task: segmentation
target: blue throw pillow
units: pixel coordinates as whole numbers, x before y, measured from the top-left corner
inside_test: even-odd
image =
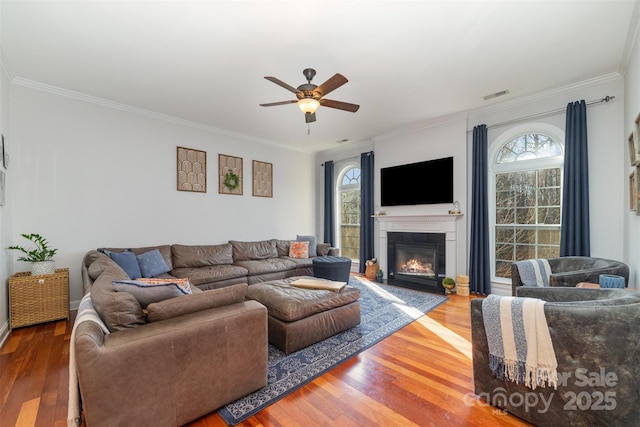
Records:
[[[143,276],[142,275],[138,262],[137,258],[133,252],[127,250],[119,253],[117,252],[105,251],[106,254],[124,270],[131,279],[139,278]]]
[[[150,278],[166,273],[170,271],[170,267],[169,267],[158,249],[155,249],[148,252],[141,254],[136,257],[143,278]]]
[[[313,257],[317,256],[317,236],[311,236],[297,235],[297,241],[300,242],[304,241],[308,241],[309,243],[308,253],[309,257]]]

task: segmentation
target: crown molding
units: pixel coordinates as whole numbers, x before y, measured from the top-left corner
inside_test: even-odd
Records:
[[[277,143],[273,141],[231,131],[165,114],[97,97],[31,80],[19,77],[15,77],[10,80],[13,84],[85,102],[105,107],[155,119],[188,127],[201,130],[223,136],[230,137],[252,142],[269,145],[285,149],[309,154],[307,151],[286,145]]]
[[[622,79],[623,75],[616,71],[611,73],[578,82],[572,84],[526,96],[519,97],[486,107],[468,111],[468,116],[469,120],[486,115],[513,109],[514,108],[546,99],[582,88],[589,87],[595,85]]]
[[[464,112],[455,113],[419,121],[415,122],[402,124],[402,127],[392,131],[370,138],[375,142],[382,142],[382,141],[397,137],[415,133],[426,129],[462,120],[466,121],[468,114],[465,110]]]

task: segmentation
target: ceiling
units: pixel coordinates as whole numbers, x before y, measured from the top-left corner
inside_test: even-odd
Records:
[[[494,1],[238,1],[12,1],[2,0],[0,41],[10,74],[23,84],[47,85],[174,117],[256,140],[313,152],[338,147],[337,141],[359,142],[446,115],[458,113],[623,70],[628,53],[627,34],[634,31],[634,0]],[[295,99],[292,93],[262,77],[274,76],[294,87],[304,83],[303,68],[313,68],[318,72],[312,83],[319,84],[339,72],[350,81],[330,94],[328,98],[362,105],[356,114],[320,106],[308,135],[303,113],[294,104],[263,108],[257,104]],[[510,94],[486,102],[482,97],[505,90]]]

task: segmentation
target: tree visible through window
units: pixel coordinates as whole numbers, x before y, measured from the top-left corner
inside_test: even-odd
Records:
[[[343,174],[339,184],[340,210],[340,250],[341,256],[347,257],[355,260],[359,259],[360,227],[360,178],[361,172],[359,167],[349,167]]]
[[[495,256],[495,277],[510,278],[511,264],[515,261],[536,258],[559,257],[561,210],[562,175],[562,146],[550,136],[536,133],[527,133],[509,140],[498,150],[493,167],[495,182],[495,222],[494,226]]]

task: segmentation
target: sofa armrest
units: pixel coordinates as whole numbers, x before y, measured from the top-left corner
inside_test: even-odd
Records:
[[[239,303],[196,312],[104,335],[93,322],[85,322],[78,326],[74,340],[78,375],[86,422],[92,427],[104,425],[143,425],[166,426],[182,425],[266,385],[267,367],[267,309],[253,300]]]

